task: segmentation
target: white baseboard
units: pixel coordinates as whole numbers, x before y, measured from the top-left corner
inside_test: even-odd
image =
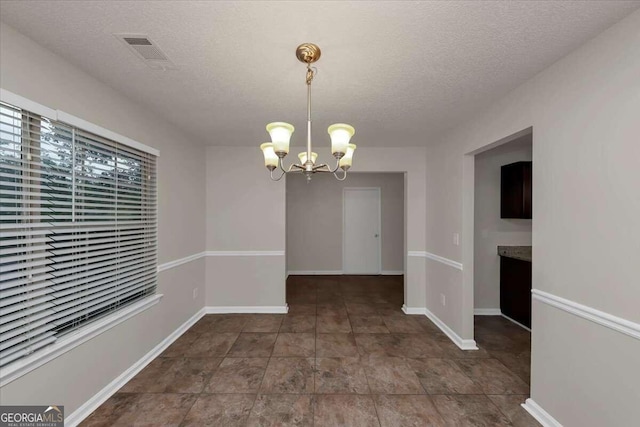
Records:
[[[277,314],[286,314],[288,311],[288,304],[283,306],[208,306],[204,308],[205,314]]]
[[[526,330],[530,332],[531,332],[531,328],[527,327],[513,319],[503,314],[502,313],[502,317],[508,320]]]
[[[203,316],[205,315],[205,310],[201,309],[188,320],[125,371],[82,405],[65,419],[65,426],[70,427],[75,427],[80,423],[137,374],[159,355]]]
[[[401,309],[405,314],[410,315],[424,315],[425,313],[425,308],[423,307],[408,307],[404,304]]]
[[[346,274],[341,270],[314,270],[312,271],[288,271],[286,276],[295,275],[341,275]],[[405,274],[403,270],[382,270],[379,275],[403,275]],[[375,275],[374,273],[370,275]]]
[[[528,398],[521,406],[528,412],[544,427],[561,427],[563,426],[541,407],[532,399]]]
[[[292,275],[341,275],[343,274],[342,270],[316,270],[312,271],[289,271],[287,272],[287,276]]]
[[[474,315],[477,316],[499,316],[503,313],[501,313],[501,309],[497,308],[475,308],[474,311]]]
[[[471,339],[463,339],[458,335],[449,327],[443,322],[434,314],[429,310],[425,308],[424,311],[425,315],[449,337],[460,349],[465,350],[478,350],[475,340]]]

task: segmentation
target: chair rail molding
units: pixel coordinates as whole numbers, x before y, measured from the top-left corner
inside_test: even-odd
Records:
[[[160,272],[177,267],[184,264],[197,260],[205,256],[205,252],[201,252],[189,256],[171,261],[158,265],[158,272]]]
[[[462,271],[463,269],[463,264],[457,261],[452,260],[426,251],[408,251],[408,257],[420,257],[430,259],[441,263]]]
[[[582,304],[536,289],[532,289],[532,295],[533,299],[595,323],[636,339],[640,339],[640,324],[610,314]]]
[[[285,256],[285,250],[280,250],[270,251],[264,250],[258,251],[253,250],[249,251],[205,251],[206,256],[224,257],[241,256]]]

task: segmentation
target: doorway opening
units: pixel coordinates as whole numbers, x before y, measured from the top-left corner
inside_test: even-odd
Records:
[[[327,175],[316,175],[310,183],[295,177],[288,178],[286,182],[286,247],[287,285],[286,300],[292,312],[301,304],[334,304],[338,309],[345,308],[348,303],[363,304],[357,308],[375,315],[386,310],[400,310],[404,302],[404,277],[406,257],[405,234],[405,173],[375,173],[350,173],[346,181],[340,182]]]
[[[463,262],[463,287],[467,302],[464,319],[479,347],[497,358],[526,383],[530,382],[531,346],[530,318],[531,314],[532,183],[533,159],[533,132],[531,127],[465,155],[464,172],[463,235],[464,239]]]

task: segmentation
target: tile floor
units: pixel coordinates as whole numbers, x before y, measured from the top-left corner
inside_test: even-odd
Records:
[[[301,426],[392,427],[415,426],[537,426],[536,421],[519,406],[529,394],[530,333],[500,317],[476,317],[475,326],[479,351],[461,351],[425,316],[405,316],[399,308],[403,302],[402,276],[295,276],[287,281],[287,299],[290,309],[288,315],[206,315],[83,422],[82,426]]]

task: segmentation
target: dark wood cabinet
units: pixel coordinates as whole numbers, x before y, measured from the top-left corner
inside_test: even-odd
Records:
[[[501,166],[501,218],[515,218],[532,219],[532,161],[521,161],[507,165]]]
[[[527,261],[501,256],[500,259],[500,307],[502,314],[516,321],[529,328],[531,327],[531,297],[532,281],[531,279],[532,263]]]

